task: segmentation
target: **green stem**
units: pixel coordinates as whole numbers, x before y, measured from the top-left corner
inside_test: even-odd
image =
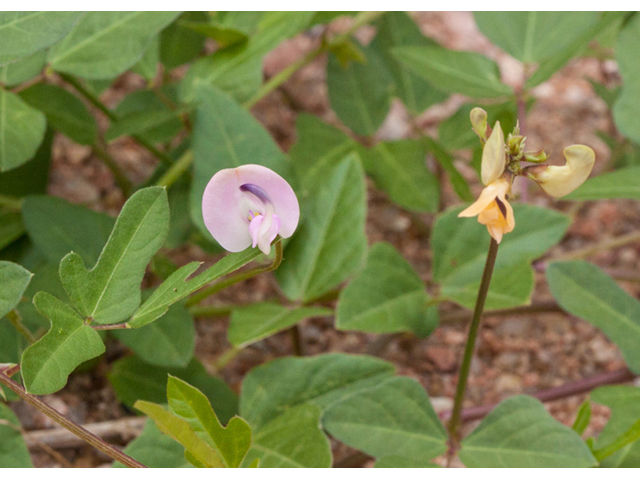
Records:
[[[0,371],[0,383],[8,388],[18,395],[25,401],[37,409],[62,426],[111,458],[129,467],[136,468],[145,468],[145,466],[136,460],[106,442],[99,437],[72,421],[68,419],[52,407],[35,396],[26,392],[24,388],[7,376],[6,372]]]
[[[206,298],[230,286],[253,277],[259,274],[271,271],[277,269],[281,262],[283,257],[283,250],[281,238],[275,240],[275,256],[273,262],[270,264],[252,269],[229,277],[218,282],[207,288],[206,288],[191,296],[185,305],[190,307],[199,303]]]
[[[23,199],[15,197],[4,195],[0,195],[0,207],[4,207],[8,209],[13,210],[17,212],[21,211]]]
[[[451,445],[456,449],[459,442],[459,429],[461,413],[468,379],[477,336],[484,307],[492,276],[493,270],[497,256],[499,244],[491,237],[491,240],[473,315],[460,371],[454,400],[454,404],[448,428]]]
[[[218,306],[205,306],[193,305],[188,309],[189,313],[195,317],[218,317],[227,316],[232,313],[232,308],[227,306],[220,307]]]
[[[216,372],[220,371],[230,362],[238,355],[241,349],[234,347],[232,347],[221,354],[215,362],[213,366]]]
[[[102,148],[96,143],[92,147],[94,153],[100,158],[113,174],[115,182],[121,190],[126,199],[133,193],[133,185],[132,183],[121,168],[113,158],[109,155],[107,151]]]
[[[156,183],[157,186],[169,187],[186,171],[187,171],[193,162],[194,155],[192,150],[187,150],[162,176]]]
[[[84,87],[84,85],[72,76],[65,74],[60,74],[61,78],[68,83],[95,107],[103,113],[112,121],[117,121],[118,117],[107,107],[99,99],[94,93]],[[160,151],[144,139],[138,135],[132,135],[132,138],[140,145],[157,158],[168,165],[174,164],[170,157]]]
[[[22,320],[18,312],[13,310],[6,314],[6,317],[9,321],[14,327],[30,344],[34,343],[37,339],[32,333],[22,322]]]

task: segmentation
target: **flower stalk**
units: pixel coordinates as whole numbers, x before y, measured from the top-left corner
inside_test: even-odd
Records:
[[[473,355],[478,332],[483,311],[491,280],[494,267],[497,256],[499,244],[494,238],[491,238],[489,249],[476,302],[473,317],[470,326],[468,336],[458,380],[451,417],[448,425],[448,429],[451,446],[456,450],[459,442],[459,430],[462,408]]]

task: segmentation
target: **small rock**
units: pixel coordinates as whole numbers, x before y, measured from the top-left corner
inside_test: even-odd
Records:
[[[430,345],[425,350],[425,357],[437,366],[440,371],[451,371],[456,367],[457,361],[455,353],[452,349],[444,346]]]
[[[496,389],[501,392],[509,391],[510,392],[517,392],[521,391],[523,383],[522,378],[516,375],[510,374],[502,374],[498,379],[496,385]]]
[[[454,402],[452,398],[446,397],[429,397],[434,410],[438,414],[443,412],[450,411],[453,407]]]

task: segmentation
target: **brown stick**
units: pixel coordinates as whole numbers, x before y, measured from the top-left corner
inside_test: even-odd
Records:
[[[139,435],[146,421],[146,417],[128,417],[120,419],[84,425],[86,430],[108,441],[120,440],[126,442]],[[63,428],[54,428],[27,432],[24,436],[28,448],[32,450],[38,450],[44,445],[59,449],[83,447],[86,443],[84,441],[67,430]]]
[[[532,396],[543,402],[548,402],[557,400],[580,394],[589,392],[599,386],[629,382],[636,378],[636,375],[626,368],[622,368],[614,371],[600,374],[573,382],[532,394]],[[495,408],[497,404],[488,404],[475,407],[471,407],[463,410],[461,417],[463,422],[467,422],[481,419]],[[450,416],[451,412],[447,411],[440,414],[440,418],[445,420]]]

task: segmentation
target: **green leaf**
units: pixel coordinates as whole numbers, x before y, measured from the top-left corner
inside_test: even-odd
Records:
[[[152,257],[162,245],[168,231],[169,213],[166,190],[159,187],[151,187],[137,191],[125,204],[117,220],[112,233],[96,265],[91,270],[87,270],[80,255],[71,253],[64,257],[60,264],[60,277],[67,293],[80,312],[100,325],[122,321],[135,312],[140,304],[140,287],[147,265]]]
[[[185,458],[184,447],[168,436],[161,432],[152,420],[148,420],[145,424],[144,428],[139,436],[129,443],[123,452],[134,458],[149,468],[187,468],[192,466]],[[126,468],[122,463],[115,462],[113,467],[118,468]]]
[[[527,303],[533,284],[533,273],[528,264],[545,253],[550,248],[561,240],[570,224],[569,217],[551,210],[517,203],[514,207],[516,226],[514,231],[506,235],[501,243],[487,300],[487,309],[506,308]],[[487,254],[490,237],[485,226],[478,223],[476,218],[457,218],[461,208],[457,207],[440,215],[434,224],[431,242],[434,256],[433,272],[435,281],[441,284],[442,290],[441,294],[456,301],[469,308],[473,307]]]
[[[171,412],[186,421],[196,434],[219,452],[226,467],[233,468],[239,468],[251,445],[251,429],[247,422],[239,417],[232,418],[227,426],[223,427],[220,423],[207,397],[196,388],[175,377],[169,377],[167,388],[167,396]]]
[[[318,178],[323,178],[338,164],[342,161],[347,154],[355,150],[357,143],[343,132],[337,128],[321,121],[318,117],[301,112],[296,121],[297,140],[291,148],[289,152],[292,166],[297,176],[299,186],[299,197],[304,200],[308,197]]]
[[[596,449],[600,449],[610,445],[627,432],[640,418],[640,388],[631,386],[604,386],[593,391],[590,396],[592,401],[611,408],[611,417],[596,440],[595,445]],[[603,460],[601,467],[640,468],[640,440],[627,445],[613,455]]]
[[[119,340],[134,351],[141,359],[152,365],[172,367],[186,367],[194,356],[196,331],[192,317],[183,305],[173,305],[163,318],[144,329],[135,329],[115,330],[111,333]]]
[[[23,164],[33,157],[44,138],[46,126],[45,115],[28,105],[16,95],[0,88],[0,172],[13,169]]]
[[[393,53],[400,63],[443,91],[454,93],[459,93],[476,98],[483,98],[498,97],[512,94],[512,90],[501,82],[497,64],[483,55],[473,52],[456,51],[434,46],[407,46],[393,49]]]
[[[172,69],[189,62],[198,57],[202,51],[204,45],[205,37],[185,26],[183,22],[196,22],[205,21],[209,16],[204,12],[185,12],[176,20],[160,33],[160,59],[167,69]]]
[[[8,172],[0,173],[0,191],[5,195],[20,197],[32,194],[46,193],[49,175],[49,168],[52,149],[51,147],[54,134],[52,129],[47,129],[44,138],[33,159],[27,163]]]
[[[204,367],[196,360],[192,360],[187,368],[162,368],[144,363],[138,358],[134,356],[129,356],[112,363],[112,369],[108,376],[119,400],[128,406],[132,406],[139,399],[159,403],[166,403],[166,389],[168,374],[177,377],[196,387],[205,394],[210,401],[220,421],[225,425],[238,411],[238,400],[235,394],[221,379],[208,375]]]
[[[75,23],[83,14],[83,12],[0,12],[0,56],[7,56],[11,55],[23,57],[53,44],[68,34]]]
[[[95,11],[86,13],[74,27],[71,33],[49,50],[48,61],[54,70],[90,79],[110,79],[130,68],[141,59],[153,37],[177,17],[180,12],[102,12]]]
[[[17,264],[5,261],[0,261],[0,319],[10,311],[17,305],[25,291],[31,279],[32,274],[21,266]]]
[[[198,105],[197,118],[193,131],[194,173],[191,194],[191,214],[193,222],[207,238],[213,240],[205,226],[202,216],[202,198],[205,188],[211,177],[221,169],[237,167],[246,164],[257,164],[270,168],[287,180],[291,178],[289,173],[290,167],[289,162],[269,134],[257,121],[253,116],[230,97],[218,89],[203,86],[197,90]]]
[[[427,304],[428,297],[423,282],[413,268],[389,243],[377,243],[369,251],[364,269],[341,291],[338,302],[336,316],[336,327],[341,330],[353,330],[377,333],[389,333],[403,331],[424,333],[427,320]]]
[[[447,451],[447,434],[431,405],[425,390],[416,380],[405,377],[397,377],[386,380],[379,386],[359,392],[329,408],[323,416],[323,426],[331,436],[348,445],[375,457],[394,456],[402,456],[417,460],[429,460]]]
[[[325,308],[311,307],[303,307],[291,309],[272,302],[254,304],[243,307],[235,308],[232,313],[228,331],[228,337],[231,344],[237,348],[242,348],[292,326],[307,318],[333,315],[333,310]]]
[[[472,201],[473,199],[468,183],[460,173],[455,166],[453,157],[436,141],[428,137],[423,137],[428,149],[446,172],[452,185],[454,190],[460,199],[467,201]]]
[[[138,90],[127,95],[117,106],[114,110],[114,114],[118,117],[118,121],[112,122],[112,128],[117,125],[124,126],[130,130],[126,134],[136,134],[152,144],[165,143],[171,141],[184,127],[182,122],[178,116],[172,113],[165,103],[151,90]],[[174,85],[165,85],[160,88],[160,93],[168,98],[171,102],[177,103],[177,91]],[[144,129],[135,123],[135,119],[139,119],[144,122]],[[162,123],[156,121],[156,116],[162,119]]]
[[[440,124],[438,132],[438,137],[441,144],[445,146],[447,150],[455,150],[472,149],[481,145],[478,137],[471,127],[470,118],[470,113],[473,108],[478,106],[474,104],[464,104],[457,110],[455,114]],[[516,125],[517,115],[517,107],[515,102],[506,102],[501,104],[481,106],[488,114],[489,123],[493,125],[496,121],[500,121],[501,127],[504,132],[511,132]]]
[[[532,397],[520,395],[510,398],[500,403],[462,443],[460,458],[467,467],[495,468],[500,467],[515,468],[556,467],[566,467],[581,468],[595,466],[597,463],[586,444],[576,432],[556,421],[546,410],[541,402]]]
[[[589,400],[586,400],[581,406],[572,427],[575,432],[582,436],[589,424],[591,419],[591,404]]]
[[[13,63],[10,63],[0,68],[0,82],[6,86],[11,87],[30,80],[40,74],[46,63],[46,51],[41,50]]]
[[[583,261],[553,262],[547,270],[547,279],[551,292],[563,309],[574,315],[584,319],[601,330],[619,347],[626,362],[634,372],[640,373],[640,351],[638,347],[640,340],[640,302],[620,288],[611,278],[594,265]]]
[[[152,419],[160,430],[184,446],[187,451],[199,462],[208,468],[220,468],[224,467],[223,463],[215,449],[210,446],[196,434],[190,426],[188,422],[174,414],[167,411],[160,405],[145,401],[139,401],[135,403],[134,407],[144,413]]]
[[[376,461],[374,468],[441,468],[437,465],[424,460],[418,459],[411,459],[400,456],[385,456]]]
[[[302,217],[304,221],[288,245],[285,252],[286,261],[275,271],[276,277],[285,295],[291,299],[300,299],[306,302],[319,297],[338,285],[361,267],[366,251],[366,238],[364,228],[366,213],[366,197],[364,175],[356,154],[350,154],[342,162],[331,170],[325,178],[319,178]]]
[[[91,145],[95,143],[97,138],[97,125],[95,120],[81,101],[74,95],[62,88],[54,85],[38,83],[20,92],[21,98],[31,106],[44,113],[49,124],[77,143],[85,145]]]
[[[152,322],[166,313],[169,306],[175,303],[209,283],[240,268],[256,258],[260,254],[259,250],[250,248],[242,252],[229,254],[201,274],[189,280],[186,279],[191,276],[200,265],[200,262],[192,262],[180,268],[162,283],[134,314],[128,325],[133,328],[138,328]]]
[[[14,327],[11,323],[4,318],[0,318],[0,361],[5,364],[19,364],[23,352],[28,346],[28,342]],[[1,390],[2,388],[0,385],[0,398],[4,397]]]
[[[632,446],[636,441],[640,439],[640,419],[633,424],[629,430],[625,432],[610,444],[599,449],[593,450],[594,455],[599,462],[611,456],[626,447]]]
[[[122,136],[128,136],[140,134],[151,131],[154,132],[161,128],[168,129],[167,125],[171,125],[174,120],[180,123],[179,116],[184,113],[189,112],[187,107],[174,110],[170,110],[167,108],[148,110],[143,110],[134,112],[113,122],[105,135],[105,141],[110,142]]]
[[[434,41],[424,36],[413,20],[404,12],[387,12],[379,21],[378,33],[370,45],[370,49],[380,53],[387,69],[393,78],[395,95],[399,98],[413,115],[419,114],[431,106],[446,100],[447,95],[433,86],[401,63],[392,55],[392,48],[406,46],[431,46],[436,45]]]
[[[150,42],[142,58],[132,67],[132,72],[136,73],[144,78],[147,82],[151,82],[156,78],[158,71],[158,65],[160,61],[160,40],[158,36],[154,36]]]
[[[0,468],[33,468],[33,464],[29,452],[21,432],[21,428],[19,420],[10,408],[6,405],[0,402]]]
[[[60,198],[48,196],[30,196],[25,199],[22,209],[23,218],[27,232],[36,246],[51,263],[59,263],[61,259],[71,251],[76,252],[86,264],[93,265],[97,262],[101,252],[107,241],[115,223],[114,219],[106,214],[90,210],[83,206],[72,204]]]
[[[580,200],[621,199],[640,199],[640,166],[625,168],[611,172],[602,174],[588,180],[576,190],[562,199],[564,200]]]
[[[640,16],[635,14],[627,23],[620,33],[616,47],[616,58],[623,81],[622,91],[614,106],[613,113],[615,124],[622,134],[636,142],[640,142],[640,121],[634,107],[640,103],[640,65],[637,61],[637,47],[640,41]]]
[[[356,134],[366,136],[373,136],[382,124],[387,115],[391,104],[393,80],[381,56],[377,51],[367,48],[362,48],[366,58],[365,63],[351,62],[344,67],[335,55],[330,55],[327,67],[327,83],[330,105],[340,120]]]
[[[554,55],[566,48],[598,19],[598,12],[523,11],[486,11],[484,12],[475,12],[474,16],[479,28],[492,42],[517,59],[525,63],[534,63]]]
[[[256,432],[260,432],[265,424],[295,406],[308,403],[316,406],[323,410],[331,405],[341,401],[360,391],[377,385],[383,380],[392,376],[395,370],[393,364],[371,357],[342,354],[325,354],[320,356],[302,358],[288,357],[272,361],[253,369],[244,379],[240,404],[240,412]]]
[[[437,211],[439,200],[439,188],[437,179],[428,169],[426,165],[426,158],[427,152],[423,142],[416,140],[402,140],[393,142],[380,142],[370,149],[359,147],[358,151],[365,170],[373,179],[377,187],[387,193],[393,202],[407,209],[422,212],[433,212]]]
[[[196,22],[191,21],[187,22],[182,22],[183,26],[188,28],[194,33],[198,32],[201,36],[205,36],[214,39],[221,49],[225,48],[245,42],[248,38],[247,33],[239,29],[218,23],[214,23],[206,21],[202,22]]]
[[[255,434],[252,446],[248,453],[243,465],[247,466],[259,459],[261,468],[288,468],[292,467],[303,468],[330,468],[332,461],[330,444],[320,428],[320,409],[312,405],[300,405],[289,409],[265,425]]]
[[[214,54],[198,61],[191,67],[181,84],[181,98],[188,102],[194,99],[200,86],[214,86],[230,95],[239,102],[247,101],[259,87],[262,81],[262,63],[264,56],[272,50],[285,39],[290,38],[305,30],[315,12],[251,12],[254,17],[256,13],[261,17],[256,33],[247,41],[229,48],[221,49]],[[230,12],[236,14],[241,12]]]
[[[67,305],[53,296],[45,292],[41,292],[35,295],[33,301],[39,312],[51,320],[51,328],[48,333],[24,351],[21,364],[21,370],[26,390],[32,394],[39,395],[51,394],[61,389],[65,386],[68,377],[78,365],[105,352],[105,347],[98,333],[84,322],[83,318]]]
[[[22,216],[18,213],[0,211],[0,251],[22,236],[25,232],[24,223],[23,225]]]

